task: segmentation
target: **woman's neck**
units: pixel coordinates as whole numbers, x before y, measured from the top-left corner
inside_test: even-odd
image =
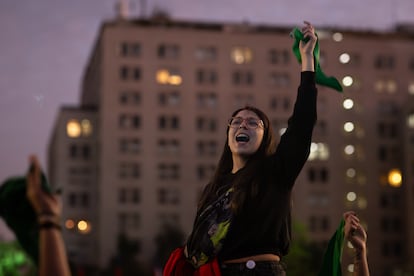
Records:
[[[247,161],[247,159],[242,156],[238,155],[234,155],[232,156],[233,164],[232,173],[235,173],[241,169],[246,165]]]

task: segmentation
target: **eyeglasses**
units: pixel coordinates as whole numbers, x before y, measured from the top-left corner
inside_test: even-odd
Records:
[[[229,119],[228,126],[232,128],[240,128],[240,127],[244,121],[245,122],[245,126],[250,129],[255,129],[259,127],[264,127],[264,124],[262,120],[256,118],[250,117],[246,118],[238,117],[231,117],[233,118]]]

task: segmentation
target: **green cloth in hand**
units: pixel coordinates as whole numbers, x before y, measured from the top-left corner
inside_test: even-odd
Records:
[[[321,68],[319,60],[320,58],[320,52],[319,39],[316,43],[314,50],[315,73],[315,79],[316,83],[325,86],[335,89],[339,92],[343,91],[342,87],[338,80],[334,77],[330,76],[329,77],[325,75]],[[303,35],[301,31],[297,27],[292,30],[291,35],[294,39],[294,43],[292,48],[293,52],[297,59],[300,64],[301,62],[301,57],[299,48],[299,44],[301,40],[307,42]]]
[[[38,264],[39,238],[39,234],[37,216],[33,208],[26,195],[26,176],[21,176],[19,177],[12,177],[5,180],[0,187],[0,215],[4,220],[8,226],[14,233],[18,241],[22,247],[35,264]],[[42,187],[44,191],[51,192],[50,186],[48,184],[45,176],[42,172],[41,176],[42,180]]]
[[[344,242],[344,231],[345,221],[346,220],[342,219],[339,226],[334,234],[329,241],[328,246],[325,252],[323,260],[321,269],[318,276],[341,276],[342,274],[341,262],[343,246]]]

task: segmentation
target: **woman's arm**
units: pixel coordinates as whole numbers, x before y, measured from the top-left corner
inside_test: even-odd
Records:
[[[360,225],[358,217],[356,216],[354,212],[347,212],[344,214],[345,224],[345,229],[344,227],[345,234],[345,238],[350,241],[355,250],[354,265],[354,276],[369,276],[369,270],[367,258],[367,249],[366,247],[367,235],[363,227]]]
[[[301,69],[301,78],[297,96],[294,107],[292,116],[288,119],[288,128],[281,138],[275,154],[275,158],[276,162],[280,162],[284,174],[277,177],[286,179],[284,182],[290,189],[293,185],[295,180],[300,172],[308,157],[309,153],[313,129],[316,119],[316,103],[317,91],[315,82],[314,63],[314,50],[317,40],[314,29],[310,23],[305,21],[301,30],[307,42],[301,41],[299,47],[302,62]]]
[[[27,196],[34,209],[35,213],[37,214],[39,226],[39,275],[42,276],[67,276],[71,274],[70,271],[64,243],[61,232],[60,225],[61,206],[56,196],[43,191],[41,185],[41,171],[39,163],[36,157],[32,156],[30,158],[31,168],[27,176]]]

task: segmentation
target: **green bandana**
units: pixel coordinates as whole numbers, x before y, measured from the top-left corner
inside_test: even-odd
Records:
[[[343,91],[342,87],[338,81],[335,77],[329,77],[325,75],[321,68],[319,60],[320,58],[320,54],[319,39],[316,43],[314,50],[315,68],[315,80],[318,84],[332,88],[339,92]],[[301,40],[307,42],[303,35],[301,31],[297,27],[292,30],[291,35],[295,40],[292,49],[294,54],[296,57],[299,63],[301,63],[301,57],[299,48],[299,44]]]
[[[342,252],[344,241],[344,229],[345,223],[344,219],[342,219],[339,226],[334,234],[331,238],[329,242],[326,250],[324,256],[321,269],[318,275],[321,276],[342,276],[341,264]]]
[[[38,261],[39,242],[38,239],[39,234],[36,214],[26,196],[26,179],[25,175],[20,177],[12,177],[3,182],[0,188],[0,215],[9,227],[14,233],[21,246],[37,265]],[[50,192],[50,189],[45,176],[42,172],[42,186],[45,191]]]

